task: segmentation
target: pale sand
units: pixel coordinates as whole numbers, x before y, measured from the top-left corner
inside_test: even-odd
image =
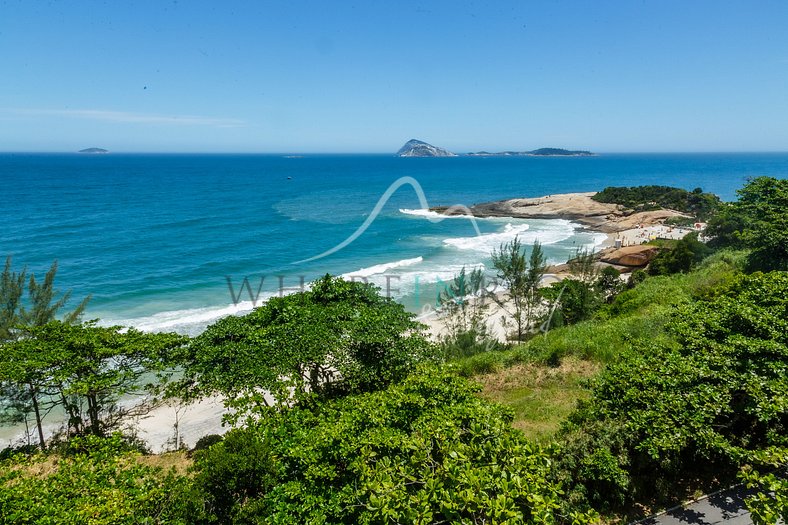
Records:
[[[129,425],[137,432],[137,436],[145,442],[153,453],[158,453],[175,449],[174,437],[176,420],[178,422],[180,438],[186,447],[193,448],[198,439],[209,434],[224,434],[231,427],[222,425],[222,417],[230,412],[223,406],[223,398],[219,396],[214,396],[189,404],[179,404],[175,403],[158,407],[145,416],[129,421]]]
[[[621,239],[621,247],[643,244],[654,239],[672,239],[676,240],[680,239],[696,230],[689,228],[683,228],[671,227],[659,224],[660,225],[650,225],[639,228],[637,227],[614,233],[609,233],[607,238],[601,245],[603,248],[614,247],[616,239]]]

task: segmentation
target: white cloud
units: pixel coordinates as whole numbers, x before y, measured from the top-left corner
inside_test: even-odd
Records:
[[[137,113],[121,111],[86,109],[66,109],[62,110],[50,109],[9,109],[0,111],[17,115],[63,117],[119,123],[153,124],[170,125],[239,127],[245,124],[243,120],[231,118],[219,118],[191,115],[172,115]]]

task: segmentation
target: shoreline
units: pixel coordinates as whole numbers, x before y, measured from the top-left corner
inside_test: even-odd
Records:
[[[639,245],[655,237],[666,238],[681,238],[692,230],[668,227],[661,224],[668,217],[685,215],[669,210],[629,213],[618,205],[598,203],[590,198],[595,192],[550,195],[531,199],[511,199],[473,205],[470,209],[474,216],[481,218],[493,217],[515,219],[567,220],[590,232],[606,234],[605,240],[595,246],[598,255],[615,251],[618,240],[623,247]],[[185,445],[192,447],[200,437],[213,433],[222,434],[231,428],[222,424],[222,416],[228,412],[219,397],[211,397],[186,405],[166,404],[155,407],[146,416],[128,422],[154,452],[161,452],[174,447],[175,424],[177,420],[179,433]],[[424,324],[431,339],[439,340],[446,330],[439,313],[434,311],[417,319]],[[496,305],[492,305],[489,314],[491,334],[499,340],[506,340],[505,330],[499,321],[501,313]],[[542,286],[561,280],[568,275],[564,264],[550,266],[542,282]],[[428,210],[445,215],[467,215],[464,211],[440,206]],[[21,436],[10,433],[1,440],[8,443],[18,441]],[[360,270],[368,271],[392,264],[387,263]],[[235,312],[224,312],[231,315],[241,313]],[[53,423],[49,432],[56,430]],[[619,269],[623,267],[612,265]]]
[[[637,212],[626,209],[621,205],[598,202],[590,198],[598,192],[580,192],[572,193],[556,194],[532,198],[515,198],[476,204],[467,208],[475,218],[493,217],[519,219],[563,219],[578,223],[594,231],[609,234],[625,231],[639,225],[651,226],[662,223],[669,217],[688,217],[687,215],[673,210],[662,209],[658,210]],[[465,209],[448,206],[434,206],[429,210],[447,216],[467,215]]]

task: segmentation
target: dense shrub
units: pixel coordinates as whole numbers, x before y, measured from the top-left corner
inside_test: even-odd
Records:
[[[511,412],[476,396],[479,388],[446,371],[428,370],[381,391],[270,412],[252,429],[231,431],[222,443],[213,447],[198,460],[196,477],[220,482],[207,491],[215,501],[231,501],[232,514],[249,521],[289,524],[317,523],[352,524],[393,523],[523,523],[588,522],[592,516],[565,511],[561,488],[553,482],[550,453],[526,441],[511,425]],[[253,468],[258,483],[249,486],[247,468]],[[253,458],[260,469],[244,465],[242,457]],[[274,487],[268,474],[277,476]],[[242,487],[230,492],[226,487]]]
[[[81,525],[88,523],[95,525],[139,524],[177,524],[186,523],[182,496],[189,491],[187,480],[157,468],[144,465],[139,461],[140,455],[130,451],[127,443],[117,434],[109,438],[88,437],[72,439],[65,455],[46,455],[42,453],[28,457],[17,457],[0,464],[0,523],[49,523]]]
[[[243,317],[229,316],[218,321],[193,340],[183,358],[184,375],[176,394],[191,398],[219,392],[225,395],[236,409],[272,402],[260,393],[264,390],[270,392],[278,402],[286,402],[307,392],[333,395],[379,389],[406,376],[418,363],[435,358],[436,350],[423,333],[423,327],[402,305],[380,295],[376,287],[358,282],[348,282],[328,275],[312,284],[311,290],[273,299]]]
[[[611,366],[594,387],[592,398],[573,415],[564,431],[568,444],[565,464],[586,495],[603,508],[613,508],[623,503],[677,495],[680,487],[711,480],[731,479],[741,465],[759,451],[788,444],[788,322],[788,273],[774,272],[738,278],[706,299],[683,304],[678,307],[668,328],[676,337],[677,344],[638,344],[618,363]],[[605,476],[583,475],[590,469],[605,472]],[[585,470],[576,471],[578,465],[585,465]]]
[[[650,275],[668,275],[683,272],[687,272],[704,259],[711,253],[712,249],[698,240],[698,234],[693,232],[678,240],[673,246],[668,249],[661,250],[655,258],[650,263],[647,270]]]
[[[751,250],[748,260],[749,270],[788,270],[788,179],[777,179],[769,177],[758,177],[749,181],[738,193],[738,200],[723,207],[718,214],[709,221],[707,232],[712,238],[711,243],[716,245],[737,248],[747,247]]]

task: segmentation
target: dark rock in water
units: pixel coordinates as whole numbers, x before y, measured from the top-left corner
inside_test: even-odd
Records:
[[[401,157],[456,157],[457,154],[421,141],[414,139],[410,139],[396,154],[396,156]]]

